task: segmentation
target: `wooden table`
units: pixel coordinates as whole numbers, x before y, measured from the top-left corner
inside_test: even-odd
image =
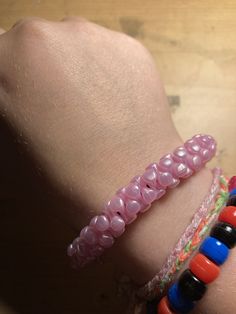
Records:
[[[217,157],[211,164],[212,166],[217,164],[223,167],[228,175],[236,173],[236,147],[235,142],[236,128],[235,124],[236,108],[236,2],[232,0],[219,1],[215,0],[198,1],[194,0],[97,0],[0,0],[0,26],[7,29],[18,19],[28,16],[39,16],[49,19],[58,20],[69,15],[81,15],[104,26],[127,33],[141,41],[151,52],[164,80],[174,121],[180,134],[184,139],[197,132],[205,132],[215,136],[219,144],[219,152]],[[59,314],[122,313],[126,307],[127,300],[117,289],[117,279],[119,274],[115,273],[111,265],[103,265],[88,269],[81,275],[74,274],[68,267],[61,244],[66,245],[65,239],[59,230],[65,230],[65,226],[54,220],[46,222],[44,217],[30,215],[19,212],[13,214],[7,210],[8,204],[1,204],[1,244],[0,279],[1,298],[0,313]],[[103,277],[103,269],[106,269],[107,276]]]

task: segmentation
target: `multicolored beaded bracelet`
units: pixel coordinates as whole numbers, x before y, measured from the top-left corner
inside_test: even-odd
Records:
[[[226,205],[219,215],[217,222],[212,229],[209,236],[204,240],[199,249],[199,253],[194,256],[190,262],[189,267],[181,275],[176,283],[175,283],[169,288],[166,296],[162,298],[157,307],[157,314],[189,313],[193,309],[197,301],[203,297],[207,289],[207,285],[215,280],[220,275],[220,267],[228,258],[230,249],[236,246],[236,175],[229,180],[229,199]]]
[[[172,189],[178,185],[181,179],[187,178],[200,169],[213,157],[216,151],[216,143],[212,136],[199,134],[194,136],[189,140],[185,142],[183,146],[177,147],[172,154],[167,154],[161,158],[159,162],[150,164],[145,170],[144,174],[135,177],[130,181],[129,185],[118,190],[111,200],[107,202],[101,215],[97,215],[90,221],[89,225],[82,229],[79,236],[69,246],[67,252],[72,259],[73,265],[76,268],[81,267],[101,256],[105,249],[110,248],[114,243],[115,239],[122,235],[125,230],[126,225],[131,223],[136,219],[138,214],[147,211],[153,202],[161,198],[166,192],[168,188]]]
[[[177,272],[179,272],[183,266],[185,262],[198,247],[199,244],[221,210],[225,205],[228,198],[228,179],[222,174],[222,170],[219,168],[214,168],[212,172],[214,176],[212,184],[208,194],[203,201],[201,205],[197,210],[194,215],[191,222],[186,229],[169,256],[158,274],[149,282],[139,289],[136,293],[137,296],[142,299],[150,300],[155,297],[157,298],[162,295],[166,288],[173,280]]]

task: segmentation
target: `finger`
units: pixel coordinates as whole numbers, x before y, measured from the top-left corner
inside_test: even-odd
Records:
[[[22,24],[26,24],[27,23],[40,21],[42,22],[46,22],[46,20],[42,18],[38,17],[26,17],[28,18],[19,19],[14,25],[13,23],[12,29],[16,28],[22,25]]]

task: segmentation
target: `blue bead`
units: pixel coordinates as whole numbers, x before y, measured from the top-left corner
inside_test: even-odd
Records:
[[[181,293],[179,289],[179,287],[177,283],[174,283],[169,289],[167,295],[170,305],[173,309],[174,310],[181,313],[187,313],[191,311],[194,307],[195,303],[191,301],[184,297]]]
[[[217,264],[220,265],[221,265],[227,260],[229,253],[229,248],[224,244],[215,238],[210,236],[204,240],[199,249],[200,252],[207,257]]]
[[[230,192],[230,196],[236,195],[236,188],[235,188],[231,191]]]

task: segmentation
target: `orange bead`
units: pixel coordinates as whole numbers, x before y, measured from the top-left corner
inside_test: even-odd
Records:
[[[234,226],[235,228],[236,226],[236,207],[234,206],[226,206],[222,211],[219,216],[218,219],[220,221],[228,223]]]
[[[169,302],[166,296],[162,298],[158,305],[157,312],[157,314],[174,314],[177,312],[173,312],[170,308]]]
[[[213,281],[218,277],[220,272],[220,268],[214,263],[210,260],[204,255],[200,253],[198,253],[198,254],[194,256],[190,263],[189,267],[191,271],[198,279],[207,284]]]

